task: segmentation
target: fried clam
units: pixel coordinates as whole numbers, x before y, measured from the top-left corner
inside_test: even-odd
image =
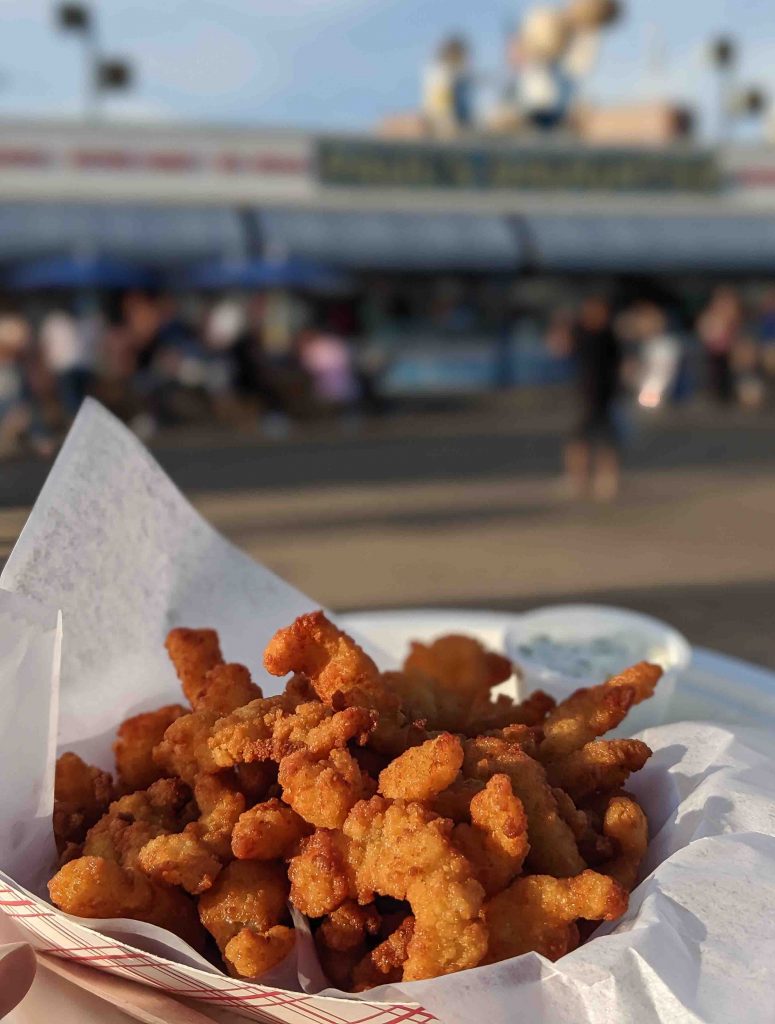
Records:
[[[243,861],[234,860],[225,867],[212,887],[199,898],[199,912],[202,923],[214,938],[231,972],[236,975],[252,978],[258,977],[283,959],[293,947],[295,937],[293,928],[287,925],[288,917],[287,902],[289,886],[284,866],[281,862]]]
[[[352,871],[355,894],[360,903],[370,903],[376,894],[409,901],[416,921],[403,972],[406,981],[434,977],[476,966],[486,953],[487,935],[482,919],[483,887],[474,879],[471,865],[452,842],[452,823],[417,803],[389,802],[379,796],[357,805],[350,813],[342,830],[347,840],[346,857]]]
[[[479,737],[464,741],[464,775],[485,781],[494,775],[502,774],[508,777],[514,793],[522,803],[527,817],[528,827],[529,852],[527,862],[532,871],[559,877],[568,877],[579,874],[587,866],[581,856],[573,833],[560,814],[555,797],[542,765],[523,751],[518,744],[498,737]]]
[[[418,746],[410,748],[390,763],[379,775],[379,791],[385,798],[425,802],[431,800],[448,787],[456,780],[463,763],[463,748],[460,738],[449,733],[442,733]]]
[[[341,828],[350,811],[358,802],[371,796],[376,788],[374,781],[361,770],[357,762],[347,749],[334,748],[327,754],[318,754],[306,749],[296,751],[281,760],[279,766],[278,780],[282,790],[282,797],[302,819],[314,826],[321,828]]]
[[[204,946],[204,935],[193,901],[180,890],[156,884],[134,869],[123,867],[115,861],[96,856],[83,856],[64,865],[49,882],[49,893],[54,904],[68,914],[86,918],[128,918],[143,921],[171,931],[200,952]]]
[[[312,832],[312,827],[287,804],[275,797],[249,809],[240,815],[231,833],[231,845],[234,856],[239,859],[273,860],[290,858],[297,851],[300,841]]]
[[[577,690],[548,714],[543,724],[544,738],[539,751],[541,761],[550,762],[572,753],[619,725],[631,706],[651,697],[662,674],[661,667],[642,661],[598,686]]]
[[[482,791],[473,796],[469,810],[471,822],[458,824],[452,834],[456,846],[470,862],[487,896],[491,896],[505,888],[520,872],[528,852],[527,820],[521,801],[514,795],[509,778],[505,775],[494,775],[487,782]]]
[[[346,901],[357,897],[354,869],[349,860],[349,842],[342,832],[334,830],[319,829],[301,842],[299,852],[293,856],[288,865],[288,876],[290,884],[290,899],[294,906],[308,917],[319,918],[332,913]]]
[[[545,768],[551,785],[562,788],[575,802],[597,791],[609,791],[621,788],[631,773],[641,770],[653,752],[643,741],[631,739],[599,740],[593,741],[557,760],[549,762]]]
[[[628,796],[622,795],[613,797],[609,802],[603,820],[603,830],[606,837],[613,842],[617,852],[614,858],[598,867],[601,872],[612,877],[629,892],[635,888],[641,863],[646,853],[648,842],[648,822],[645,814],[635,800]]]
[[[470,637],[451,634],[439,638],[429,644],[412,643],[401,672],[386,675],[385,680],[399,697],[409,719],[424,720],[429,729],[467,733],[472,722],[488,711],[492,687],[509,678],[512,673],[512,663],[504,657],[489,651],[477,640]]]
[[[226,862],[231,859],[231,834],[245,807],[245,799],[237,789],[234,780],[213,775],[199,777],[194,788],[194,796],[200,813],[198,819],[186,825],[182,832],[160,835],[149,840],[138,853],[138,866],[150,878],[168,885],[180,885],[191,894],[199,894],[210,888]]]
[[[124,792],[132,792],[146,788],[164,775],[164,771],[153,759],[153,749],[161,743],[168,727],[175,721],[188,713],[186,708],[178,704],[171,704],[130,717],[119,726],[113,748],[119,785]]]
[[[279,630],[269,642],[264,655],[264,665],[269,673],[276,676],[297,673],[305,677],[321,702],[335,709],[358,707],[377,712],[378,718],[369,742],[377,749],[395,756],[405,750],[411,741],[412,724],[401,711],[400,700],[385,683],[374,662],[351,637],[336,627],[320,610],[297,618],[289,627]]]
[[[588,869],[571,878],[555,878],[543,875],[522,876],[486,904],[485,911],[489,940],[486,962],[493,963],[529,952],[536,952],[554,961],[572,950],[579,942],[577,920],[599,921],[616,919],[626,911],[628,903],[627,891],[612,878]]]
[[[110,774],[87,764],[75,753],[69,752],[61,755],[56,762],[54,789],[53,829],[58,851],[62,854],[68,846],[72,847],[82,843],[88,831],[105,813],[113,797],[112,779]]]
[[[223,663],[218,634],[212,629],[175,628],[168,633],[165,644],[169,656],[179,678],[184,695],[193,707],[205,685],[205,677],[210,670]]]

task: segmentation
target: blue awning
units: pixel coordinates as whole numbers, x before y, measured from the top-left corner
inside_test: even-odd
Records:
[[[179,280],[188,287],[206,289],[262,289],[285,288],[324,292],[342,291],[348,287],[348,279],[340,272],[331,270],[323,265],[296,258],[276,261],[256,259],[238,260],[214,259],[197,263],[182,273]]]
[[[214,207],[167,206],[22,202],[0,204],[0,260],[5,261],[65,254],[93,255],[99,253],[129,260],[139,260],[160,264],[200,259],[222,253],[241,255],[244,248],[243,230],[236,210]]]
[[[515,271],[519,268],[521,254],[517,236],[505,219],[497,216],[449,213],[372,212],[273,209],[258,211],[262,241],[267,252],[275,251],[353,270],[402,270]]]
[[[775,218],[749,215],[722,216],[616,216],[589,213],[585,215],[539,215],[527,217],[526,223],[538,268],[562,271],[658,272],[679,271],[758,271],[775,272]]]
[[[110,256],[81,257],[65,255],[45,258],[24,263],[7,272],[0,279],[6,287],[21,290],[66,289],[123,289],[152,287],[156,282],[154,275],[147,268]]]

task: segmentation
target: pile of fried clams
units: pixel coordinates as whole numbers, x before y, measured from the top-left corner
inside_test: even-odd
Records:
[[[288,903],[309,918],[323,969],[335,987],[358,992],[385,983],[431,978],[535,951],[554,961],[576,947],[597,921],[616,919],[625,912],[649,838],[645,813],[621,787],[652,753],[640,740],[597,738],[619,725],[631,706],[651,696],[662,670],[641,662],[599,686],[580,690],[558,705],[540,690],[518,705],[502,697],[493,702],[490,689],[510,676],[513,666],[469,637],[446,636],[428,645],[414,643],[401,671],[382,673],[356,643],[317,611],[276,633],[265,651],[264,664],[273,676],[291,676],[282,695],[265,698],[244,666],[224,663],[214,630],[174,629],[166,643],[189,705],[170,705],[123,722],[114,745],[118,780],[68,753],[57,764],[54,827],[62,864],[49,884],[52,901],[65,912],[88,918],[130,917],[167,928],[203,952],[213,939],[231,975],[255,979],[286,957],[295,943]]]

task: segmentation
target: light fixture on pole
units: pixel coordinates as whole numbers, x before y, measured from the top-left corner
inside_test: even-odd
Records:
[[[57,27],[63,31],[80,34],[83,43],[85,68],[84,83],[84,110],[87,117],[94,118],[98,115],[102,96],[109,91],[127,89],[133,84],[133,70],[131,64],[123,58],[105,58],[100,51],[96,18],[93,11],[87,4],[80,2],[64,2],[59,4],[55,11]]]

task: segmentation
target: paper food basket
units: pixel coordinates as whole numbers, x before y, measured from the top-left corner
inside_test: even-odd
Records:
[[[56,750],[73,749],[92,762],[112,768],[110,746],[117,724],[128,715],[177,699],[177,683],[162,646],[167,630],[176,624],[218,628],[227,659],[245,663],[268,694],[278,687],[261,668],[261,652],[274,631],[317,605],[234,548],[201,520],[134,437],[100,406],[90,401],[81,411],[0,580],[0,908],[14,919],[36,949],[258,1020],[314,1024],[380,1024],[514,1020],[534,1024],[626,1022],[769,1021],[775,955],[775,845],[775,784],[771,736],[696,723],[661,727],[643,734],[656,753],[633,787],[650,818],[652,839],[642,878],[623,920],[597,929],[595,938],[554,965],[536,954],[440,979],[384,987],[354,998],[326,992],[303,934],[295,957],[258,983],[230,978],[167,932],[135,921],[85,921],[69,917],[47,903],[45,884],[57,863],[50,826]]]

